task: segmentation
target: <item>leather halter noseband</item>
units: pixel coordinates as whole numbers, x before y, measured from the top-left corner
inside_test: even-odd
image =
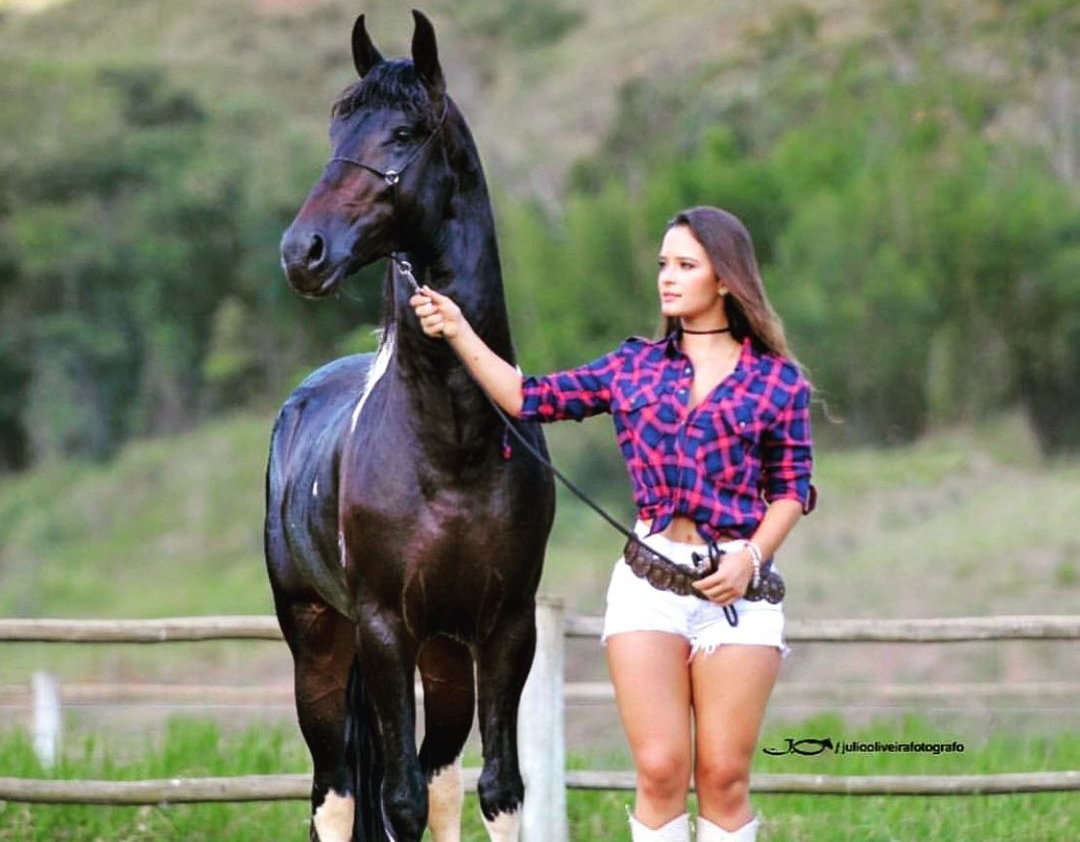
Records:
[[[444,104],[443,111],[431,133],[406,159],[399,169],[391,168],[384,171],[362,161],[348,156],[334,156],[330,158],[328,164],[336,161],[350,164],[367,170],[383,179],[392,188],[398,183],[403,172],[412,164],[440,130],[446,118],[448,111],[448,99]]]

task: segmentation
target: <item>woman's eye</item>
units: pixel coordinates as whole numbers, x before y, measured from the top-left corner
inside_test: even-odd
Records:
[[[412,136],[412,133],[410,129],[406,127],[398,127],[393,132],[393,137],[396,142],[406,142],[410,140]]]

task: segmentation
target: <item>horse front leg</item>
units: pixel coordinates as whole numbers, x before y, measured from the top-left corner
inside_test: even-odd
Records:
[[[420,763],[428,779],[429,823],[433,842],[461,842],[460,826],[464,794],[461,778],[460,756],[472,726],[475,704],[473,657],[468,647],[448,637],[439,636],[427,641],[420,649],[419,664],[424,690],[425,737],[420,750]]]
[[[479,714],[484,762],[478,785],[478,793],[486,829],[492,842],[515,842],[519,838],[524,787],[520,772],[517,747],[517,727],[519,702],[532,662],[536,644],[535,609],[531,603],[505,615],[479,648],[477,666],[477,684],[479,691]]]
[[[354,711],[355,716],[375,718],[369,724],[378,743],[381,760],[382,783],[369,803],[360,805],[362,812],[366,807],[365,825],[374,829],[382,829],[387,840],[394,842],[420,842],[427,820],[427,782],[418,757],[415,738],[415,704],[414,679],[417,649],[400,616],[376,609],[361,608],[357,626],[357,645],[367,700],[367,711]],[[383,842],[373,832],[371,842]],[[358,788],[367,789],[361,782]]]
[[[355,631],[352,623],[321,601],[310,599],[291,601],[279,595],[276,606],[281,628],[294,658],[294,691],[299,724],[313,761],[310,837],[311,842],[349,842],[353,839],[354,781],[345,745],[346,679],[353,660]]]

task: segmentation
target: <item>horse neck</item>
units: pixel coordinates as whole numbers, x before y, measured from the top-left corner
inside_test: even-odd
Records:
[[[496,354],[513,364],[515,360],[504,293],[492,208],[478,155],[463,122],[452,135],[450,158],[454,162],[458,183],[445,218],[433,234],[412,246],[408,253],[413,263],[418,284],[426,283],[447,295],[459,306],[475,332]],[[447,382],[442,376],[447,367],[460,366],[460,362],[446,343],[434,343],[424,335],[408,301],[414,290],[401,278],[393,284],[393,318],[398,366],[418,372],[433,371],[444,386]]]
[[[475,147],[463,123],[447,149],[458,181],[446,215],[435,231],[421,242],[405,244],[417,281],[443,292],[456,302],[479,337],[498,355],[513,364],[515,357],[511,339],[491,204]],[[400,272],[389,272],[386,321],[392,323],[394,383],[399,395],[413,409],[412,417],[417,420],[430,462],[460,467],[477,464],[478,454],[498,452],[495,444],[503,434],[502,422],[449,344],[425,336],[408,301],[414,291]]]

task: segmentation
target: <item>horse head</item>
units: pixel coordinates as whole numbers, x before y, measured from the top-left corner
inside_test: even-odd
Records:
[[[343,91],[333,106],[330,126],[331,158],[281,241],[281,262],[288,281],[295,291],[310,298],[331,294],[346,276],[396,251],[409,251],[432,239],[443,216],[455,180],[449,164],[446,144],[448,118],[461,119],[446,92],[432,24],[422,13],[415,11],[411,59],[385,60],[369,38],[362,14],[355,22],[352,34],[353,60],[360,79]]]

